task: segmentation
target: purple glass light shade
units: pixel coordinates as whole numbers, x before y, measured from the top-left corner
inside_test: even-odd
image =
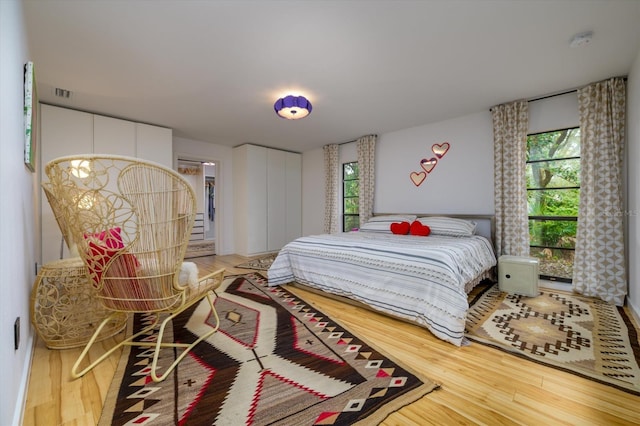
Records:
[[[274,105],[274,110],[280,117],[293,120],[303,118],[309,115],[312,110],[312,104],[303,96],[298,96],[288,95],[288,96],[278,99]]]

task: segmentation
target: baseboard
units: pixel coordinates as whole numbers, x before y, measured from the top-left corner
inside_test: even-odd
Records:
[[[12,424],[13,426],[22,425],[24,413],[26,405],[28,386],[35,345],[34,333],[31,332],[27,344],[30,349],[27,352],[27,358],[25,361],[18,391]]]

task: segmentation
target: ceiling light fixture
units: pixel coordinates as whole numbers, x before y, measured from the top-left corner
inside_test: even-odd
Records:
[[[310,114],[312,110],[312,104],[303,96],[297,96],[289,95],[277,100],[274,105],[274,110],[280,117],[292,120],[304,118]]]

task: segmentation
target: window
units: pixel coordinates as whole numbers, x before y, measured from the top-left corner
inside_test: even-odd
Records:
[[[349,231],[355,228],[359,228],[359,170],[357,162],[343,163],[343,231]]]
[[[555,131],[528,135],[526,171],[530,243],[530,252],[532,256],[539,258],[541,278],[571,283],[575,248],[580,185],[580,128],[571,128]]]

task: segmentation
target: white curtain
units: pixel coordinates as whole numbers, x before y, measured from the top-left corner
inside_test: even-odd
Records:
[[[528,103],[524,101],[518,101],[497,106],[492,109],[494,140],[494,173],[496,253],[502,255],[529,256],[528,210],[526,184],[526,148],[528,125]]]
[[[375,187],[375,148],[377,136],[375,135],[362,136],[357,141],[357,149],[359,173],[359,215],[360,225],[362,225],[373,215],[373,207]]]
[[[623,225],[622,174],[625,131],[625,83],[623,79],[617,78],[592,84],[578,91],[581,137],[581,183],[579,209],[573,276],[573,287],[576,292],[622,306],[627,290]]]
[[[341,228],[339,223],[338,206],[339,172],[339,146],[335,144],[324,146],[325,182],[325,209],[324,232],[329,234],[338,233]]]

